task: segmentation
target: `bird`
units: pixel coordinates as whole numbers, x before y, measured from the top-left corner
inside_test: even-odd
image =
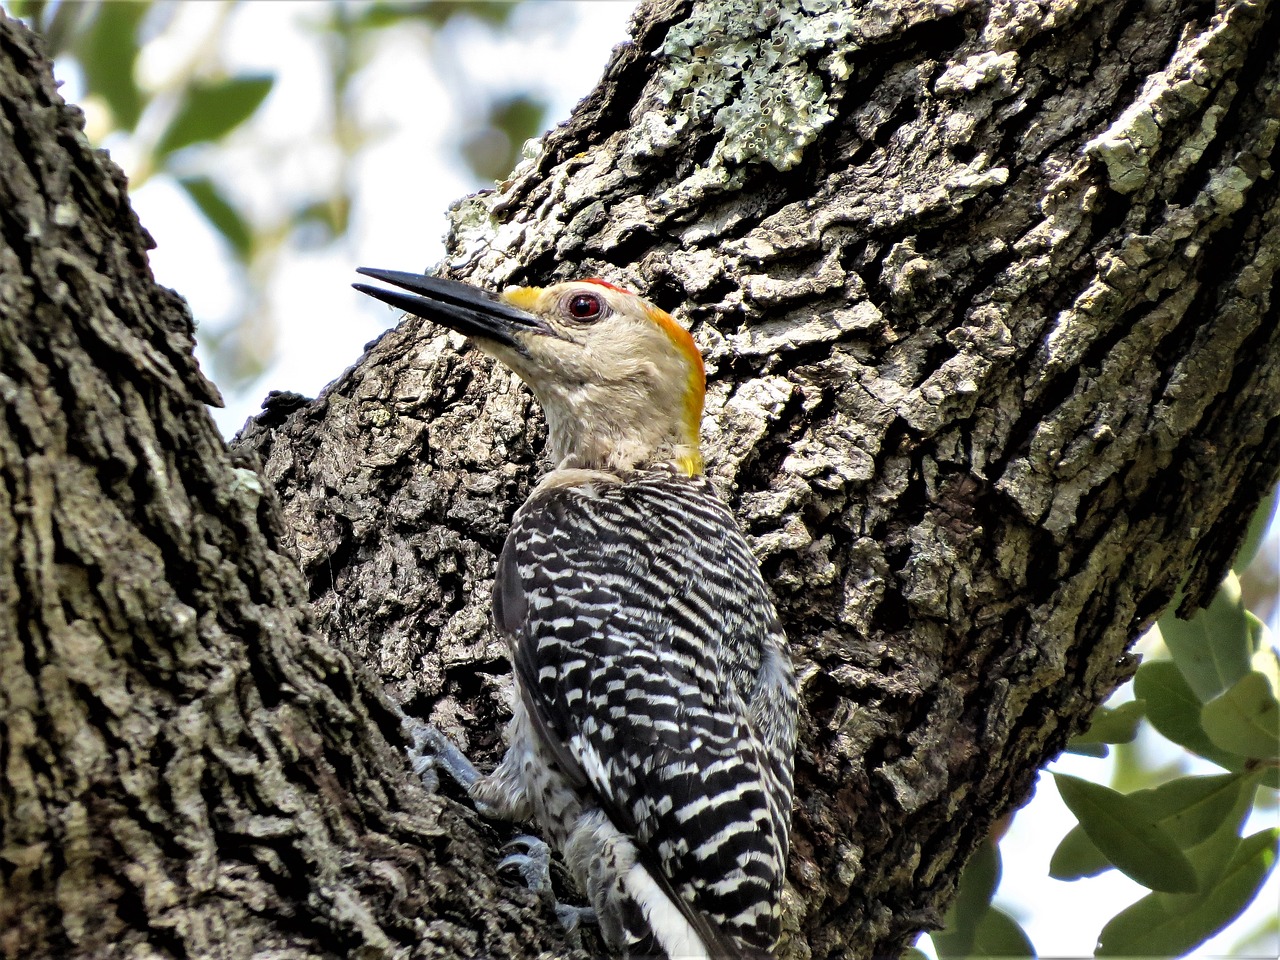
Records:
[[[463,282],[401,271],[361,268],[358,273],[399,289],[356,283],[356,290],[459,333],[526,382],[546,415],[549,469],[517,510],[497,563],[492,604],[494,621],[511,654],[515,691],[506,754],[490,774],[456,773],[482,813],[538,823],[589,902],[607,948],[626,958],[766,958],[777,946],[790,831],[799,697],[788,644],[760,568],[736,520],[705,474],[699,437],[706,385],[704,362],[692,336],[665,311],[621,286],[595,278],[489,292]],[[470,763],[436,731],[433,749],[464,766]]]

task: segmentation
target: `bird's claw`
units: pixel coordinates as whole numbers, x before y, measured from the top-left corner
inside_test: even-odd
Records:
[[[554,908],[557,918],[565,932],[567,938],[573,946],[582,947],[580,926],[597,924],[598,920],[594,909],[589,907],[579,907],[556,902]]]
[[[439,784],[438,770],[442,769],[468,793],[479,778],[479,773],[466,756],[440,731],[434,726],[411,717],[405,717],[402,724],[412,743],[407,749],[413,771],[420,776],[429,790],[435,792]]]
[[[514,837],[503,850],[523,848],[524,852],[511,852],[499,864],[499,869],[515,868],[520,874],[529,890],[538,895],[551,892],[551,881],[550,872],[551,854],[548,845],[537,837],[526,835]]]
[[[499,869],[513,868],[518,871],[530,891],[550,903],[571,944],[580,946],[580,926],[597,922],[595,911],[589,907],[579,907],[559,902],[553,892],[550,873],[551,853],[549,846],[539,838],[529,835],[516,836],[504,846],[504,850],[524,851],[509,853],[499,864]]]

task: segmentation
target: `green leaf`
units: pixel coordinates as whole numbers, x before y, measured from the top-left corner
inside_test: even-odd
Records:
[[[1260,673],[1250,671],[1221,695],[1205,705],[1201,712],[1201,723],[1208,737],[1214,745],[1229,752],[1256,759],[1273,759],[1280,756],[1280,706],[1266,677]]]
[[[1276,513],[1277,505],[1280,500],[1280,486],[1276,486],[1260,504],[1251,518],[1242,544],[1232,565],[1233,572],[1241,573],[1249,566],[1256,554]]]
[[[1274,945],[1280,941],[1280,911],[1265,918],[1252,929],[1245,932],[1228,948],[1226,955],[1230,957],[1265,957],[1277,955]]]
[[[227,200],[213,181],[206,177],[179,178],[179,183],[188,194],[206,218],[224,237],[242,262],[247,261],[252,250],[253,238],[252,231],[247,222],[231,202]]]
[[[1253,791],[1255,778],[1241,773],[1177,778],[1154,788],[1134,792],[1127,796],[1146,810],[1148,816],[1184,850],[1203,842],[1228,821],[1245,793]],[[1089,838],[1082,826],[1077,824],[1064,837],[1051,857],[1049,873],[1055,879],[1071,881],[1100,874],[1113,865]]]
[[[491,103],[486,123],[467,136],[461,143],[462,154],[474,173],[483,180],[498,180],[506,177],[519,159],[522,146],[527,140],[543,131],[546,106],[541,100],[522,94]]]
[[[1128,793],[1151,788],[1183,774],[1186,760],[1181,751],[1169,751],[1167,758],[1157,761],[1139,741],[1129,744],[1117,744],[1112,748],[1114,758],[1110,778],[1107,785],[1121,793]]]
[[[1166,660],[1142,662],[1135,677],[1135,694],[1145,701],[1147,717],[1155,729],[1169,740],[1228,769],[1240,770],[1243,766],[1242,760],[1215,746],[1202,728],[1200,718],[1201,703],[1189,686],[1181,671],[1173,662]]]
[[[1079,821],[1085,832],[1107,859],[1128,876],[1154,890],[1173,892],[1190,892],[1196,890],[1196,876],[1191,864],[1172,838],[1158,826],[1142,804],[1107,787],[1075,777],[1055,773],[1054,777],[1063,800]]]
[[[1270,632],[1267,625],[1251,611],[1245,610],[1246,626],[1254,653],[1250,662],[1255,661],[1261,652],[1272,646]],[[1254,663],[1254,669],[1258,669],[1256,662]],[[1269,650],[1273,655],[1275,654],[1275,650]]]
[[[272,88],[275,79],[269,75],[245,75],[211,83],[195,82],[187,89],[185,98],[154,150],[158,157],[164,157],[179,149],[196,143],[219,140],[250,117],[258,108]]]
[[[1132,742],[1136,737],[1138,728],[1145,711],[1145,703],[1141,700],[1132,700],[1113,708],[1101,706],[1096,709],[1087,730],[1073,738],[1068,745],[1068,750],[1083,745],[1125,743]]]
[[[1246,775],[1250,789],[1242,791],[1234,807],[1208,838],[1189,850],[1188,854],[1198,878],[1198,891],[1210,890],[1217,885],[1238,852],[1242,842],[1240,833],[1253,807],[1258,771]]]
[[[1182,895],[1155,893],[1143,898],[1114,917],[1105,926],[1101,934],[1096,956],[1179,956],[1185,954],[1223,929],[1253,901],[1274,866],[1280,829],[1272,828],[1253,835],[1242,841],[1217,881],[1200,892]]]
[[[1025,932],[1017,922],[1005,912],[992,906],[984,913],[977,926],[971,956],[978,957],[1009,957],[1034,958],[1036,954],[1034,947]]]
[[[406,21],[417,21],[431,22],[424,8],[428,4],[410,4],[401,2],[393,3],[376,2],[361,8],[360,12],[352,21],[353,26],[359,29],[380,29],[399,26]]]
[[[1201,844],[1229,821],[1232,834],[1238,827],[1238,818],[1233,820],[1232,813],[1247,808],[1246,793],[1250,799],[1255,791],[1256,775],[1231,773],[1215,775],[1181,777],[1150,790],[1139,791],[1132,796],[1149,811],[1158,825],[1170,835],[1179,846],[1185,849]]]
[[[139,50],[137,38],[139,25],[150,9],[150,3],[106,3],[98,5],[97,14],[77,53],[84,71],[87,90],[102,97],[110,110],[115,124],[124,131],[133,131],[147,101],[135,82],[134,69]]]
[[[1159,619],[1159,629],[1174,662],[1182,672],[1192,690],[1202,703],[1208,702],[1249,672],[1249,660],[1253,653],[1252,638],[1241,596],[1238,579],[1230,572],[1209,606],[1198,612],[1191,621],[1184,621],[1169,613]]]
[[[1072,881],[1100,874],[1113,866],[1090,839],[1081,826],[1077,823],[1062,839],[1052,855],[1049,867],[1049,875],[1056,880]]]
[[[967,957],[971,955],[979,924],[987,910],[1001,875],[1000,855],[995,844],[989,838],[980,845],[964,868],[958,887],[957,896],[947,913],[943,930],[931,933],[931,938],[940,960]]]
[[[1280,690],[1280,653],[1272,645],[1270,633],[1266,625],[1259,622],[1258,626],[1259,640],[1258,649],[1251,660],[1253,672],[1261,673],[1272,686],[1273,691]]]
[[[388,27],[397,26],[404,21],[418,16],[417,11],[403,4],[373,3],[364,7],[361,12],[352,22],[355,27],[365,29],[379,29]]]

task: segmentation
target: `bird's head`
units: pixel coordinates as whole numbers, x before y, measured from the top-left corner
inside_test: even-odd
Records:
[[[361,268],[360,273],[407,290],[408,294],[356,283],[356,289],[410,313],[462,333],[513,370],[529,385],[546,413],[552,458],[559,465],[620,471],[670,461],[691,475],[702,471],[699,431],[705,391],[704,363],[691,336],[666,313],[634,293],[600,280],[569,281],[542,288],[511,288],[496,296],[464,283],[401,272]]]

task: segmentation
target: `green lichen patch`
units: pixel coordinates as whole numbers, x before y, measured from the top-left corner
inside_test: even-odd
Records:
[[[847,4],[836,0],[739,0],[726,4],[699,4],[688,19],[671,29],[659,54],[665,61],[657,79],[659,100],[669,106],[669,115],[639,128],[635,154],[659,155],[687,130],[709,125],[722,135],[705,167],[704,179],[728,184],[738,181],[734,173],[752,163],[765,163],[782,172],[795,166],[823,128],[834,119],[830,89],[850,75],[849,61],[856,21]]]

